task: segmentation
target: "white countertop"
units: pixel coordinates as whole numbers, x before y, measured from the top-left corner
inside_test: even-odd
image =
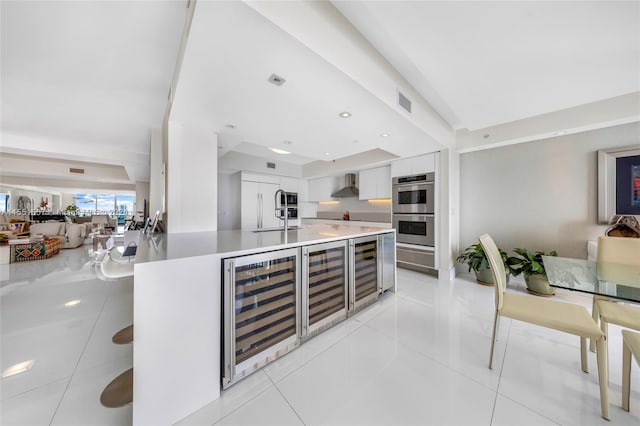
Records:
[[[237,256],[270,250],[274,250],[306,245],[310,243],[321,243],[355,237],[379,234],[394,231],[388,228],[368,226],[359,226],[352,223],[348,225],[340,224],[323,224],[305,225],[296,230],[289,230],[286,243],[283,231],[254,232],[245,230],[230,230],[203,232],[168,234],[141,235],[135,259],[137,264],[151,262],[216,254],[221,255]]]

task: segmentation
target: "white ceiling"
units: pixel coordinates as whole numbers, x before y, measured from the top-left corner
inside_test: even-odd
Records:
[[[108,162],[126,167],[131,182],[148,179],[148,161],[150,130],[161,126],[186,14],[186,0],[160,2],[64,1],[3,1],[1,5],[1,64],[2,150],[24,154],[43,155],[96,162]]]
[[[640,1],[494,1],[334,1],[333,3],[351,22],[455,128],[479,129],[640,91]]]
[[[479,129],[640,91],[640,2],[544,2],[334,1],[333,5],[401,74],[455,129]],[[186,0],[127,2],[97,1],[87,2],[1,1],[1,151],[124,165],[131,182],[148,179],[148,157],[150,129],[161,125],[186,13]],[[377,148],[403,156],[440,149],[438,143],[396,108],[392,108],[372,92],[293,36],[242,2],[198,1],[171,119],[198,123],[219,133],[220,155],[231,149],[261,155],[266,145],[294,152],[288,159],[295,164],[340,158]],[[265,81],[272,72],[288,80],[279,88]],[[335,21],[329,27],[346,34],[352,30]],[[335,45],[335,50],[349,57],[349,46]],[[344,109],[354,114],[346,120],[337,116]],[[281,8],[302,6],[279,2]],[[233,130],[224,126],[228,123],[238,126]]]

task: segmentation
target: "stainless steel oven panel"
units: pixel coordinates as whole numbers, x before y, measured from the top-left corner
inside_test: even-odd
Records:
[[[435,254],[433,249],[423,249],[416,247],[411,248],[399,245],[396,247],[397,265],[403,268],[426,272],[435,270]]]
[[[288,207],[294,206],[297,206],[298,202],[298,194],[294,192],[284,192],[286,193],[280,195],[280,203],[283,207],[285,203],[285,196]]]
[[[396,231],[396,241],[402,243],[413,244],[427,246],[434,246],[435,242],[435,234],[434,215],[393,214],[393,227]]]
[[[423,214],[433,214],[435,207],[435,188],[433,182],[425,182],[421,183],[413,183],[392,185],[392,213]]]

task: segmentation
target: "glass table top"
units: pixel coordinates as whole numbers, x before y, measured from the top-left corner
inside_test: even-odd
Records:
[[[568,258],[549,256],[542,256],[549,283],[552,287],[561,288],[623,300],[640,303],[640,266],[605,263],[598,263],[581,259]]]

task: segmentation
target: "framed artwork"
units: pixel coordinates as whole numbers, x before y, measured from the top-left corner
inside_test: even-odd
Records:
[[[640,145],[634,145],[598,151],[598,218],[600,223],[605,224],[615,215],[640,215]]]
[[[23,222],[14,222],[9,224],[10,230],[16,233],[20,233],[24,232],[25,224],[27,223]]]

